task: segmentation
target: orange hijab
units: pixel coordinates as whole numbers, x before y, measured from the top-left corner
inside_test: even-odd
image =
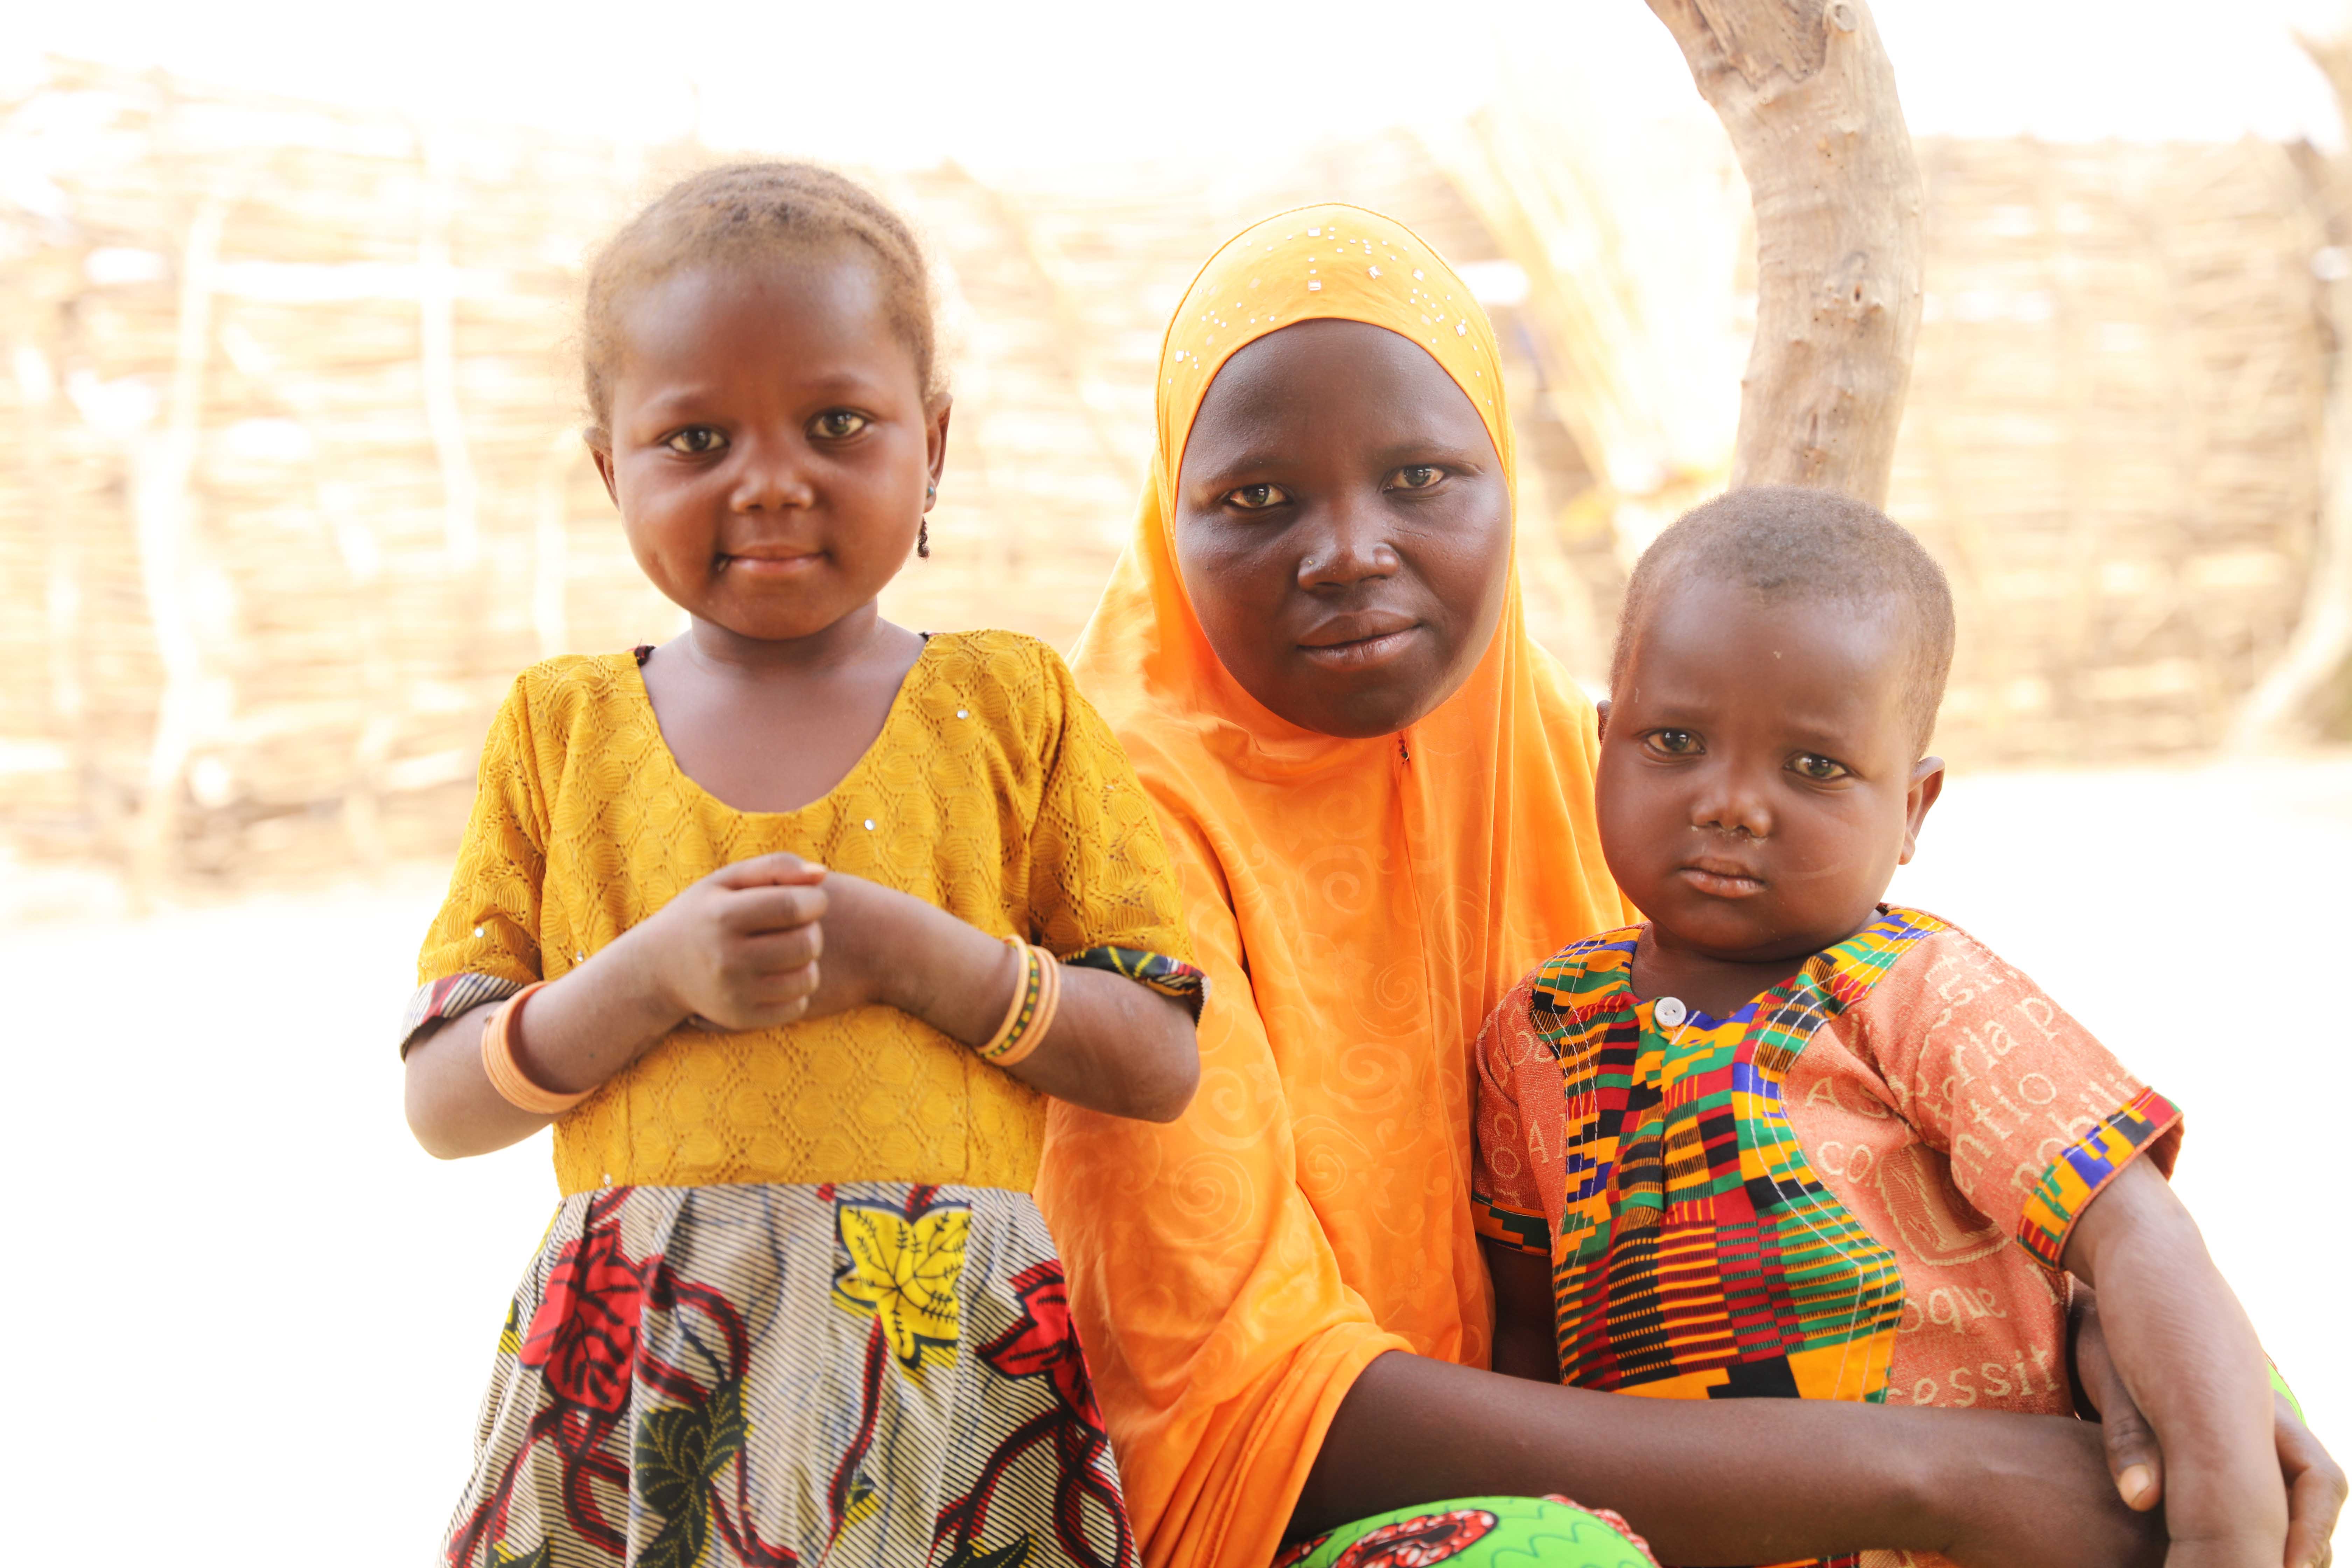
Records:
[[[1278,719],[1234,683],[1208,645],[1181,580],[1171,535],[1178,467],[1201,401],[1224,359],[1253,340],[1299,320],[1331,316],[1385,327],[1424,347],[1472,400],[1511,479],[1514,452],[1492,330],[1464,283],[1429,247],[1394,220],[1349,205],[1280,214],[1234,238],[1203,266],[1166,333],[1160,369],[1158,450],[1136,528],[1073,660],[1081,686],[1125,743],[1157,805],[1181,875],[1195,950],[1213,985],[1201,1026],[1202,1089],[1186,1116],[1165,1128],[1055,1106],[1038,1194],[1065,1254],[1076,1310],[1150,1568],[1266,1568],[1335,1409],[1363,1366],[1390,1349],[1485,1365],[1492,1311],[1471,1220],[1471,1047],[1490,1008],[1533,965],[1567,942],[1625,921],[1591,826],[1595,724],[1591,704],[1527,634],[1516,577],[1493,642],[1462,690],[1399,736],[1339,740]]]

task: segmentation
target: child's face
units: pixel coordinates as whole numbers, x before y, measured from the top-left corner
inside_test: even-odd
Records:
[[[1420,719],[1460,688],[1490,641],[1503,605],[1509,561],[1511,503],[1498,458],[1473,404],[1427,352],[1397,334],[1366,323],[1328,319],[1287,326],[1241,349],[1220,369],[1197,414],[1182,458],[1173,528],[1184,584],[1213,649],[1242,687],[1280,717],[1319,733],[1356,737],[1391,733]]]
[[[1620,887],[1652,921],[1659,939],[1714,959],[1757,963],[1802,956],[1843,940],[1867,920],[1898,865],[1910,858],[1917,829],[1941,786],[1940,761],[1915,762],[1916,732],[1906,709],[1906,648],[1894,609],[1861,610],[1828,600],[1768,600],[1744,587],[1695,578],[1668,588],[1654,606],[1607,718],[1597,779],[1599,824],[1604,854]]]
[[[595,454],[639,565],[662,593],[700,619],[751,639],[784,640],[817,634],[875,598],[908,556],[943,458],[948,407],[926,408],[913,353],[890,328],[880,282],[856,257],[681,268],[636,293],[622,312],[620,363],[611,389],[611,450]]]

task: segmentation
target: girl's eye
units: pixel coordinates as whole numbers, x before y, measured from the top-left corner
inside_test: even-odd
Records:
[[[1412,465],[1399,470],[1394,488],[1409,490],[1429,489],[1444,479],[1445,471],[1435,465]]]
[[[1291,498],[1277,485],[1261,483],[1240,488],[1227,494],[1224,500],[1226,503],[1239,510],[1265,510],[1285,503]]]
[[[666,447],[683,455],[709,455],[722,449],[726,444],[726,437],[720,432],[709,426],[691,426],[675,433],[663,443]]]
[[[1817,754],[1801,753],[1791,760],[1790,766],[1801,776],[1812,782],[1831,782],[1848,775],[1848,769],[1832,760]]]
[[[867,416],[844,409],[828,411],[817,416],[813,426],[814,433],[824,439],[845,439],[860,432],[871,423]]]
[[[1670,756],[1685,756],[1699,754],[1704,750],[1699,737],[1693,731],[1676,729],[1665,729],[1653,733],[1649,738],[1649,744],[1655,750]]]

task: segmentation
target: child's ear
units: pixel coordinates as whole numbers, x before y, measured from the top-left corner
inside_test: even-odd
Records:
[[[1912,771],[1906,798],[1906,821],[1905,837],[1898,864],[1908,864],[1915,853],[1917,836],[1929,811],[1939,797],[1946,776],[1946,765],[1939,757],[1930,756],[1919,760]]]
[[[618,508],[618,500],[612,452],[609,438],[604,431],[592,429],[583,433],[583,439],[608,495]]]
[[[949,427],[952,408],[952,399],[942,395],[936,405],[926,411],[927,463],[929,479],[934,493],[943,473]]]
[[[1596,714],[1596,739],[1605,740],[1612,703],[1610,699],[1604,698],[1595,702],[1594,706]]]

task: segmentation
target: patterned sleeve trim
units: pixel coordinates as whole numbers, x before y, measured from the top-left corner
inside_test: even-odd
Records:
[[[1549,1259],[1551,1254],[1551,1235],[1548,1221],[1541,1214],[1528,1215],[1505,1208],[1481,1194],[1473,1193],[1471,1200],[1475,1230],[1483,1238],[1511,1249]]]
[[[398,1045],[403,1059],[422,1031],[475,1007],[510,997],[523,989],[523,983],[504,977],[472,972],[442,978],[421,985],[412,995],[403,1016]]]
[[[2181,1121],[2181,1112],[2153,1089],[2144,1089],[2127,1103],[2060,1152],[2025,1202],[2017,1237],[2032,1256],[2051,1269],[2063,1269],[2065,1243],[2085,1206],[2122,1168]]]
[[[1150,951],[1099,944],[1061,957],[1064,964],[1105,970],[1138,983],[1184,1005],[1197,1024],[1207,996],[1208,976],[1199,967]]]

